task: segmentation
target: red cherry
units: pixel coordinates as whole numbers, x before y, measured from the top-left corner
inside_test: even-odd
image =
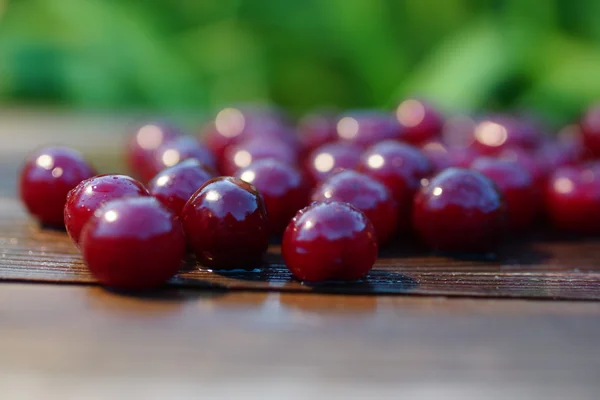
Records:
[[[67,199],[64,208],[64,222],[68,233],[75,244],[79,243],[82,229],[91,216],[103,205],[109,201],[125,197],[148,196],[149,194],[145,187],[139,182],[129,176],[121,175],[101,175],[84,180],[68,193]]]
[[[479,122],[475,128],[475,140],[473,144],[482,154],[493,155],[506,148],[521,148],[527,150],[535,150],[541,142],[542,134],[536,126],[527,120],[508,115],[492,115]]]
[[[282,243],[282,255],[287,266],[293,275],[299,280],[316,282],[330,280],[353,280],[361,278],[370,271],[377,258],[378,247],[374,229],[370,220],[358,209],[346,203],[338,202],[326,202],[324,203],[314,203],[298,212],[285,231]]]
[[[356,145],[344,142],[336,142],[323,145],[317,148],[310,153],[305,161],[304,167],[307,175],[313,186],[323,181],[330,175],[343,169],[351,169],[357,166],[361,156],[363,149]]]
[[[241,142],[236,145],[227,148],[223,157],[222,164],[222,173],[233,176],[237,171],[250,165],[252,162],[263,159],[274,159],[290,165],[297,165],[298,161],[298,149],[290,144],[274,138],[267,139],[260,138],[256,138]]]
[[[149,122],[142,125],[138,126],[128,140],[126,154],[126,160],[130,170],[137,176],[142,177],[147,174],[145,171],[148,164],[152,162],[153,157],[156,150],[167,142],[175,139],[182,135],[182,132],[174,126],[165,122]]]
[[[338,121],[336,127],[338,139],[355,144],[364,148],[386,139],[395,139],[401,137],[400,133],[401,128],[393,116],[383,112],[374,110],[358,110],[343,115]]]
[[[148,289],[160,286],[177,273],[185,254],[185,239],[180,222],[155,199],[149,196],[116,199],[107,203],[92,216],[84,227],[81,237],[81,246],[83,257],[90,271],[101,284],[120,289]]]
[[[475,160],[471,166],[472,169],[483,174],[492,180],[497,185],[504,197],[506,203],[508,215],[508,228],[513,231],[520,232],[530,228],[539,212],[540,208],[540,194],[532,176],[528,171],[515,162],[487,157],[482,157]]]
[[[387,140],[371,146],[362,156],[358,170],[383,183],[390,191],[394,200],[398,204],[399,216],[399,229],[404,230],[409,229],[413,196],[420,186],[422,179],[429,176],[432,172],[431,164],[422,152],[415,147],[392,140]],[[378,224],[373,222],[377,230]],[[390,218],[388,215],[383,218]]]
[[[143,178],[146,183],[154,178],[158,173],[166,168],[173,166],[186,159],[196,159],[201,163],[212,169],[216,169],[216,162],[213,155],[210,150],[201,144],[196,138],[188,136],[183,136],[166,143],[155,151],[154,155],[143,172]]]
[[[297,169],[273,159],[257,160],[249,166],[237,172],[236,176],[256,187],[263,197],[267,212],[270,234],[281,235],[296,212],[308,204],[311,188],[303,176]]]
[[[546,205],[549,215],[555,226],[559,229],[575,233],[595,235],[600,234],[600,197],[600,162],[594,162],[579,166],[563,167],[556,170],[549,178],[545,193]]]
[[[434,140],[423,144],[421,150],[430,162],[435,172],[438,172],[450,167],[455,167],[468,168],[470,165],[480,154],[477,150],[472,147],[456,147],[448,145],[438,140]]]
[[[59,227],[64,227],[63,212],[68,192],[84,180],[96,174],[93,168],[86,162],[81,154],[73,149],[62,147],[48,147],[39,150],[29,156],[20,173],[19,189],[21,200],[31,214],[43,224]]]
[[[301,119],[298,124],[298,129],[301,145],[305,154],[310,152],[319,147],[327,143],[333,142],[337,140],[337,132],[336,128],[337,122],[337,117],[329,114],[308,114]]]
[[[496,247],[503,235],[507,216],[502,196],[493,182],[482,174],[478,172],[457,168],[450,168],[443,171],[431,179],[428,185],[422,187],[415,197],[413,212],[413,224],[419,235],[427,245],[433,249],[450,252],[483,252],[488,251]]]
[[[581,119],[580,124],[583,135],[584,143],[587,149],[596,157],[600,157],[600,103],[593,105],[587,109]]]
[[[407,99],[400,104],[396,110],[396,118],[402,128],[401,140],[412,144],[419,145],[440,135],[443,127],[443,117],[432,106],[422,101],[415,99]]]
[[[540,164],[535,154],[520,148],[508,148],[497,154],[497,158],[510,161],[515,162],[522,168],[529,172],[538,186],[538,190],[545,186],[547,175],[543,165]]]
[[[347,202],[362,211],[371,221],[377,233],[378,242],[382,244],[387,243],[395,232],[398,225],[398,207],[389,190],[380,182],[364,174],[350,170],[344,170],[331,176],[315,189],[312,195],[312,200],[321,202],[330,201]]]
[[[214,177],[214,172],[206,166],[196,159],[187,159],[171,167],[165,169],[158,173],[148,185],[148,189],[151,195],[158,199],[162,204],[176,215],[179,215],[185,204],[198,189],[206,182]]]
[[[200,263],[209,268],[218,269],[252,269],[262,263],[262,258],[268,247],[268,221],[263,199],[254,186],[238,178],[226,177],[218,177],[209,181],[198,190],[184,206],[181,217],[189,243]]]

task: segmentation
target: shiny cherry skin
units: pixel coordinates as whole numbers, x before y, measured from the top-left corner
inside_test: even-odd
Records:
[[[422,180],[432,174],[433,170],[430,162],[422,152],[415,147],[392,140],[387,140],[372,146],[362,155],[358,170],[384,184],[389,190],[398,206],[399,216],[398,224],[400,230],[405,231],[410,228],[411,213],[413,196],[419,188]],[[374,222],[377,230],[378,224]]]
[[[480,121],[475,127],[473,144],[483,155],[493,155],[507,148],[519,148],[530,151],[536,149],[540,144],[543,136],[537,126],[525,119],[509,115],[500,114],[496,115],[492,115]]]
[[[126,148],[126,158],[127,164],[131,172],[137,177],[144,178],[146,174],[147,165],[152,162],[155,151],[166,143],[181,136],[182,132],[176,127],[168,122],[160,121],[150,121],[136,127],[133,131],[128,140]]]
[[[189,136],[182,136],[166,143],[154,152],[154,156],[147,165],[143,173],[143,178],[146,183],[154,178],[159,172],[169,167],[173,166],[186,159],[196,159],[209,168],[216,170],[216,162],[214,157],[210,150],[199,142],[196,138]]]
[[[258,160],[265,159],[274,159],[287,164],[294,166],[298,165],[298,148],[283,141],[273,138],[269,139],[257,138],[253,138],[239,143],[226,149],[223,158],[221,166],[221,172],[226,175],[233,176],[239,170],[247,167],[252,163]]]
[[[185,256],[186,247],[185,238],[181,224],[169,210],[165,209],[155,198],[148,196],[130,197],[113,200],[102,206],[87,222],[82,232],[80,244],[84,260],[93,276],[103,285],[119,289],[134,290],[151,289],[160,286],[177,273]]]
[[[363,149],[355,144],[344,142],[330,143],[320,146],[311,152],[305,160],[304,164],[304,168],[307,176],[313,186],[321,182],[334,173],[344,169],[353,169],[358,165]]]
[[[185,205],[181,214],[181,218],[188,240],[188,244],[195,254],[199,262],[206,267],[219,270],[242,269],[251,269],[261,265],[263,256],[268,246],[268,220],[264,202],[260,194],[254,186],[240,179],[231,177],[218,177],[209,181],[198,190]]]
[[[415,197],[413,212],[413,225],[421,238],[431,249],[447,252],[470,253],[486,252],[495,248],[500,242],[503,237],[507,216],[506,209],[503,198],[496,185],[488,178],[479,172],[458,168],[450,168],[443,171],[431,179],[427,185],[422,187]]]
[[[242,141],[255,137],[276,137],[287,136],[288,132],[285,128],[286,124],[285,119],[280,112],[270,107],[227,107],[222,109],[216,114],[215,119],[211,121],[202,129],[201,140],[212,152],[215,156],[219,164],[227,147],[234,145]]]
[[[187,159],[171,167],[164,169],[156,175],[148,185],[149,192],[153,196],[167,208],[178,216],[186,203],[197,190],[209,180],[215,177],[215,173],[209,168],[196,159]]]
[[[421,150],[430,162],[434,172],[439,172],[450,167],[455,167],[468,168],[470,165],[480,154],[477,150],[472,147],[457,147],[449,145],[439,140],[433,140],[422,145]]]
[[[311,192],[311,187],[298,169],[273,159],[264,159],[256,161],[245,168],[237,172],[237,177],[253,185],[262,195],[267,211],[270,235],[281,235],[296,212],[308,204]]]
[[[68,192],[82,181],[97,174],[92,166],[86,161],[80,153],[72,149],[64,147],[48,147],[39,150],[29,156],[21,171],[19,181],[19,190],[21,200],[31,215],[38,219],[42,224],[57,227],[64,227],[63,212]]]
[[[577,166],[568,166],[557,169],[549,178],[545,193],[546,209],[555,227],[561,230],[584,235],[596,235],[600,234],[600,197],[600,162],[593,162]]]
[[[384,184],[362,173],[350,170],[344,170],[332,175],[318,186],[312,194],[312,200],[321,202],[332,201],[347,202],[362,211],[372,222],[376,232],[379,244],[384,244],[388,242],[396,231],[398,226],[398,206],[391,193]]]
[[[600,157],[600,102],[588,108],[580,120],[580,125],[583,135],[583,139],[585,146],[593,155],[596,158]]]
[[[302,148],[304,154],[308,154],[315,149],[327,143],[333,142],[337,140],[337,122],[338,118],[334,114],[316,113],[305,115],[298,123],[298,132]]]
[[[317,282],[331,280],[353,280],[360,279],[370,271],[377,258],[378,246],[374,227],[364,213],[346,202],[316,202],[298,212],[285,230],[282,243],[282,255],[286,265],[295,278],[302,281]]]
[[[401,139],[406,142],[415,145],[419,145],[440,136],[444,122],[441,114],[430,105],[420,100],[414,99],[407,99],[400,104],[396,109],[396,118],[402,129]]]
[[[508,229],[513,232],[522,232],[530,228],[535,220],[539,212],[541,204],[540,193],[532,175],[517,163],[513,161],[504,160],[487,157],[481,157],[472,162],[471,169],[479,172],[491,179],[497,185],[505,200],[508,214]]]
[[[97,209],[109,201],[125,197],[148,196],[149,194],[145,187],[139,182],[129,176],[121,175],[100,175],[84,180],[68,193],[67,199],[64,208],[64,220],[65,226],[69,235],[75,244],[79,243],[82,230],[84,226]]]
[[[342,115],[338,121],[336,127],[337,135],[339,140],[349,142],[365,148],[378,142],[388,139],[395,139],[401,137],[401,127],[392,115],[378,110],[357,110]]]
[[[543,166],[536,157],[535,153],[516,147],[518,148],[508,148],[500,152],[496,156],[496,158],[515,162],[530,173],[538,187],[539,191],[545,185],[547,174]]]

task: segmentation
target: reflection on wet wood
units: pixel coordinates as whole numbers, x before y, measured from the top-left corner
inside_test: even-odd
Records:
[[[381,258],[367,278],[359,282],[306,285],[293,280],[282,262],[277,245],[271,246],[265,267],[259,270],[219,273],[201,269],[191,260],[182,268],[182,272],[170,282],[171,286],[224,289],[292,291],[330,293],[373,294],[400,294],[565,299],[600,300],[600,243],[596,240],[579,241],[535,240],[528,243],[507,245],[500,253],[486,259],[459,259],[429,254],[415,249],[416,245],[401,247],[397,246],[384,250]],[[28,219],[15,200],[6,198],[0,201],[0,280],[75,283],[94,283],[93,278],[89,274],[78,252],[64,232],[42,230]]]

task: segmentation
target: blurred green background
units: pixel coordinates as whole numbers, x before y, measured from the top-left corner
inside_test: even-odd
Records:
[[[523,108],[539,111],[555,123],[575,117],[585,105],[600,98],[600,0],[494,1],[440,0],[307,0],[301,1],[265,0],[0,0],[0,99],[3,104],[46,104],[84,109],[149,110],[162,113],[181,111],[203,113],[225,104],[267,100],[283,105],[296,115],[318,106],[331,105],[345,108],[393,106],[403,96],[414,95],[426,97],[447,111],[474,111],[482,109]]]

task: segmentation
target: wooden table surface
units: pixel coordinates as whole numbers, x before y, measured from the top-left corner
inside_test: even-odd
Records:
[[[351,398],[596,399],[600,397],[600,304],[596,301],[557,301],[558,293],[587,291],[583,299],[596,299],[600,259],[593,260],[597,245],[586,241],[587,254],[578,258],[580,265],[571,272],[549,261],[534,271],[523,270],[512,277],[552,277],[550,286],[525,280],[525,285],[555,290],[541,300],[457,297],[396,295],[324,294],[313,291],[284,291],[211,288],[176,284],[151,296],[137,297],[109,292],[88,282],[54,284],[6,281],[0,284],[0,399],[211,398]],[[66,142],[90,154],[115,147],[127,119],[13,111],[0,112],[0,138],[3,144],[0,154],[0,210],[14,206],[15,173],[27,150],[45,143]],[[1,257],[13,260],[13,264],[0,260],[0,267],[21,265],[14,261],[39,254],[18,253],[18,242],[5,242]],[[490,277],[511,273],[492,265],[452,264],[455,271],[494,271]],[[445,273],[439,265],[428,273]],[[101,169],[111,168],[113,163],[106,160]],[[417,285],[425,278],[423,274],[415,279]],[[31,238],[45,233],[30,231]],[[477,276],[469,284],[477,288]],[[15,222],[23,219],[16,210]],[[507,283],[517,287],[518,279]]]

